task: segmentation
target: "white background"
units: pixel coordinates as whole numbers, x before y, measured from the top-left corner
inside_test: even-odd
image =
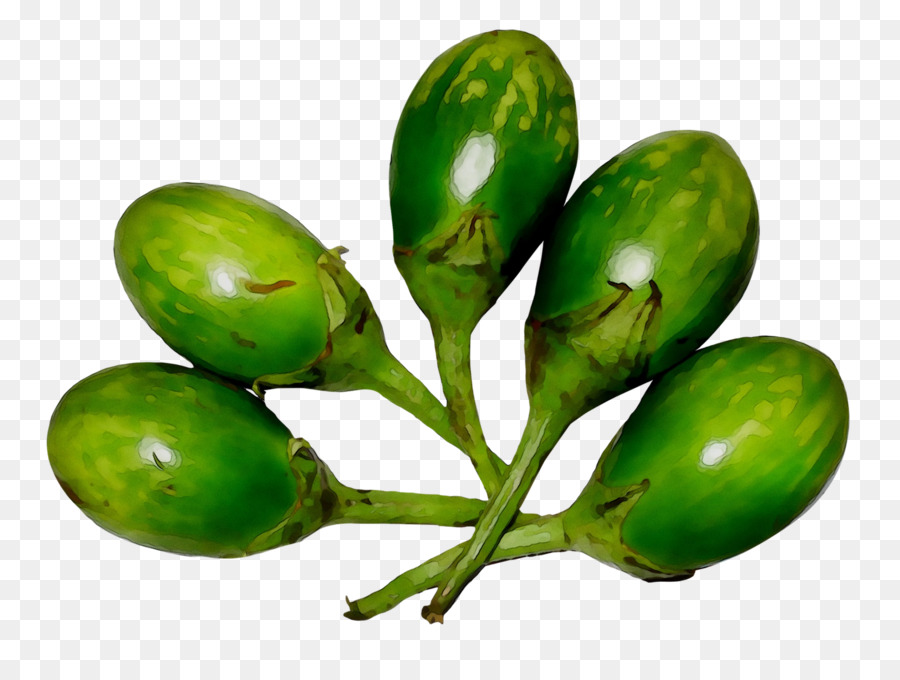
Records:
[[[484,2],[403,4],[347,1],[258,3],[0,2],[0,434],[0,677],[93,678],[447,677],[900,678],[898,596],[900,341],[900,199],[900,11],[896,2],[706,2]],[[836,360],[851,399],[850,442],[835,482],[813,510],[765,545],[676,584],[644,584],[572,553],[487,567],[440,627],[418,618],[428,594],[368,623],[345,621],[343,596],[358,597],[468,535],[469,531],[392,526],[330,528],[296,546],[236,562],[185,558],[138,547],[99,530],[62,494],[46,461],[46,424],[57,401],[78,379],[118,362],[179,359],[142,323],[119,285],[111,253],[115,222],[132,199],[163,183],[181,180],[216,182],[252,191],[293,213],[328,244],[350,247],[346,260],[375,301],[393,351],[434,390],[439,390],[430,334],[392,262],[387,177],[391,138],[406,96],[432,59],[461,39],[493,28],[520,28],[539,35],[556,51],[575,83],[580,122],[580,157],[574,187],[615,152],[661,129],[715,130],[737,149],[756,188],[761,214],[761,249],[750,289],[713,341],[745,335],[783,335],[814,345]],[[269,402],[298,436],[311,440],[344,483],[369,487],[481,495],[469,463],[410,417],[372,393],[336,395],[294,391],[270,395]],[[480,325],[474,347],[476,384],[488,440],[509,460],[526,416],[521,337],[538,267],[536,258]],[[588,415],[570,429],[526,502],[527,511],[556,512],[574,499],[608,438],[637,403],[640,389]]]

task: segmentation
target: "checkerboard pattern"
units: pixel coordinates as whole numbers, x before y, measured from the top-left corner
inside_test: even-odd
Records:
[[[900,179],[900,6],[895,2],[537,2],[385,3],[336,0],[325,2],[211,3],[7,0],[0,4],[0,480],[0,678],[540,677],[655,678],[900,678],[900,462]],[[489,566],[466,591],[443,627],[424,625],[415,598],[371,623],[345,621],[343,596],[358,597],[468,535],[468,531],[394,526],[334,527],[286,549],[232,562],[185,558],[138,547],[104,532],[79,513],[53,480],[44,443],[49,416],[61,395],[79,379],[112,364],[142,360],[182,361],[143,324],[118,283],[111,252],[115,222],[132,199],[163,183],[189,179],[240,187],[281,205],[329,244],[349,246],[348,265],[374,299],[394,353],[435,391],[440,389],[428,328],[392,262],[387,173],[392,135],[406,97],[433,57],[465,37],[498,27],[526,29],[551,44],[574,80],[580,119],[580,158],[574,187],[616,151],[662,129],[714,130],[735,145],[756,188],[761,213],[761,246],[751,288],[712,341],[757,334],[786,335],[820,348],[835,360],[848,386],[853,420],[847,452],[835,482],[811,512],[761,547],[676,584],[645,584],[570,553]],[[467,461],[405,413],[371,393],[331,394],[295,391],[270,394],[269,403],[297,434],[311,440],[342,481],[352,485],[480,496],[480,486]],[[537,255],[478,328],[473,351],[477,393],[489,442],[507,459],[513,454],[526,414],[521,333],[537,275]],[[609,437],[639,401],[640,389],[602,407],[572,426],[525,503],[527,511],[556,512],[573,500]]]

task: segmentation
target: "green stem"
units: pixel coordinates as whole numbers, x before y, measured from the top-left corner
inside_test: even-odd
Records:
[[[460,527],[475,525],[486,504],[484,501],[462,497],[379,490],[360,490],[344,487],[339,494],[341,506],[330,523],[383,524],[423,524]],[[522,521],[530,521],[536,519],[536,515],[527,515]]]
[[[453,446],[464,450],[452,427],[446,408],[417,377],[412,374],[398,359],[386,350],[379,354],[376,361],[374,356],[366,365],[366,370],[354,372],[355,389],[371,389],[412,415]]]
[[[438,586],[442,575],[461,555],[465,548],[464,544],[455,547],[399,576],[378,591],[352,602],[348,600],[350,609],[344,616],[354,620],[365,620],[390,610],[409,597]],[[563,514],[538,517],[519,515],[516,520],[516,527],[503,534],[499,544],[490,559],[491,564],[523,557],[570,550],[569,540],[564,529]],[[442,621],[442,616],[435,615],[430,621]]]
[[[478,437],[470,437],[463,426],[453,427],[454,412],[439,401],[418,378],[413,375],[390,351],[385,342],[381,326],[376,317],[363,325],[360,333],[345,334],[339,347],[335,346],[328,371],[329,381],[323,388],[337,391],[371,389],[414,416],[444,439],[468,455],[477,470],[488,470],[482,480],[489,492],[499,486],[499,473],[495,461],[502,465],[502,461],[487,450],[478,420],[473,398],[469,399],[477,428]],[[465,341],[465,373],[468,378],[462,381],[468,388],[468,395],[472,395],[468,356],[468,341]],[[466,398],[462,397],[459,401],[465,404]]]
[[[261,398],[267,389],[281,387],[303,387],[338,392],[368,389],[375,391],[402,409],[407,411],[455,447],[462,448],[450,422],[446,407],[392,354],[387,346],[382,325],[367,295],[346,271],[339,257],[329,263],[328,271],[333,288],[342,294],[326,298],[333,307],[343,300],[350,309],[332,331],[322,355],[311,364],[292,372],[260,376],[253,384],[253,389]],[[356,294],[346,295],[355,288]]]
[[[499,492],[491,497],[464,551],[444,574],[431,604],[423,608],[423,617],[430,621],[441,620],[469,582],[478,574],[492,554],[530,489],[543,463],[571,421],[564,413],[539,411],[532,407],[518,450],[504,478]]]
[[[506,463],[490,450],[485,439],[475,399],[471,369],[470,355],[472,330],[467,328],[453,328],[437,320],[432,325],[437,357],[437,361],[452,427],[462,447],[469,456],[477,474],[490,497],[498,493],[503,475],[507,467]]]

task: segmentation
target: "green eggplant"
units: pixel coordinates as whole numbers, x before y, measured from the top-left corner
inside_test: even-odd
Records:
[[[122,285],[141,316],[170,347],[196,365],[254,389],[260,396],[268,388],[297,386],[333,391],[372,389],[414,415],[456,446],[460,445],[443,405],[389,352],[380,321],[368,296],[340,259],[344,248],[326,249],[300,222],[278,207],[243,191],[220,186],[185,183],[164,186],[139,197],[122,215],[115,233],[115,259]]]
[[[542,464],[568,426],[587,411],[644,382],[688,356],[714,332],[732,310],[748,285],[758,249],[758,215],[751,183],[736,154],[726,142],[712,133],[684,131],[663,133],[637,143],[609,161],[580,186],[565,207],[545,245],[532,308],[525,326],[526,380],[531,407],[522,440],[497,494],[493,495],[465,554],[447,575],[425,615],[443,615],[489,557],[526,496]]]
[[[144,195],[132,203],[118,222],[115,238],[115,262],[125,290],[138,311],[158,335],[178,353],[202,367],[249,386],[268,382],[267,376],[285,376],[313,368],[320,357],[327,356],[332,333],[342,324],[348,305],[336,291],[338,278],[353,278],[339,270],[339,255],[327,250],[305,227],[283,210],[248,193],[222,186],[186,183],[163,186]],[[356,284],[352,293],[364,295]]]
[[[598,466],[599,487],[636,497],[621,525],[620,542],[641,559],[666,572],[689,571],[714,564],[753,548],[786,527],[818,498],[835,474],[848,440],[849,408],[845,387],[833,362],[823,353],[796,341],[774,337],[735,339],[698,351],[653,383]],[[579,525],[596,510],[595,491],[589,486],[570,512],[569,521]]]
[[[491,31],[463,41],[437,57],[417,83],[403,110],[394,137],[390,173],[390,195],[396,260],[415,298],[429,319],[444,315],[473,325],[492,305],[543,239],[543,231],[563,206],[576,166],[578,137],[574,93],[571,80],[550,48],[537,37],[520,31]]]
[[[601,456],[596,469],[577,500],[563,512],[526,521],[505,533],[490,560],[494,562],[559,551],[577,551],[646,581],[676,581],[690,577],[697,571],[752,549],[792,523],[818,500],[836,473],[846,447],[849,424],[849,406],[845,389],[834,363],[822,353],[799,342],[773,337],[734,339],[699,351],[654,381],[635,410]],[[410,596],[440,585],[442,574],[464,553],[465,543],[405,573],[379,591],[350,604],[349,618],[366,619],[388,610]]]
[[[678,131],[658,134],[633,145],[609,161],[580,186],[567,205],[545,246],[532,307],[525,327],[528,389],[532,403],[546,411],[563,407],[576,417],[606,400],[653,377],[692,353],[716,331],[744,294],[752,273],[758,248],[758,211],[751,183],[737,155],[723,139],[709,132]]]
[[[294,446],[290,432],[260,400],[244,390],[206,376],[199,371],[166,364],[143,363],[116,366],[83,379],[64,395],[51,418],[47,444],[51,466],[64,491],[88,517],[110,532],[145,546],[178,553],[224,557],[239,556],[272,546],[281,539],[271,530],[298,518],[313,526],[323,519],[320,486],[315,462]]]
[[[50,421],[47,443],[50,465],[64,492],[87,516],[104,529],[140,545],[175,553],[213,557],[241,557],[297,542],[326,525],[344,523],[404,523],[461,526],[473,524],[485,504],[477,500],[387,491],[360,491],[341,484],[304,439],[296,439],[259,398],[208,373],[175,365],[145,363],[115,366],[78,382],[59,402]]]
[[[537,37],[518,30],[496,30],[466,39],[437,57],[418,81],[402,112],[394,138],[390,169],[390,201],[394,235],[394,259],[414,298],[432,325],[442,382],[457,432],[463,439],[473,438],[487,458],[471,384],[469,338],[481,318],[494,304],[538,246],[565,202],[576,165],[578,138],[573,84],[552,50]],[[504,465],[485,460],[475,464],[489,491],[496,491]]]

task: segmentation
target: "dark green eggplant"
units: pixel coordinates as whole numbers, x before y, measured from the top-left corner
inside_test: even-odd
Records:
[[[653,383],[598,466],[598,485],[627,494],[631,488],[637,498],[621,525],[621,544],[665,572],[689,571],[717,563],[753,548],[785,528],[817,499],[834,475],[847,445],[850,409],[845,387],[833,362],[821,352],[796,341],[774,337],[734,339],[697,352]],[[579,525],[596,510],[590,485],[570,511],[569,520]]]
[[[484,314],[491,308],[541,242],[564,202],[575,170],[578,140],[575,99],[571,80],[550,48],[535,36],[519,31],[492,31],[464,40],[439,56],[418,81],[403,110],[395,134],[390,167],[390,198],[394,235],[394,259],[415,300],[429,320],[434,337],[442,383],[456,434],[469,450],[478,473],[490,494],[496,493],[505,464],[487,449],[475,403],[470,365],[471,334]]]
[[[394,137],[390,173],[390,195],[396,260],[417,302],[430,320],[475,325],[529,258],[563,205],[575,170],[578,137],[574,94],[571,80],[550,48],[537,37],[520,31],[492,31],[464,40],[439,56],[418,81],[403,110]]]

